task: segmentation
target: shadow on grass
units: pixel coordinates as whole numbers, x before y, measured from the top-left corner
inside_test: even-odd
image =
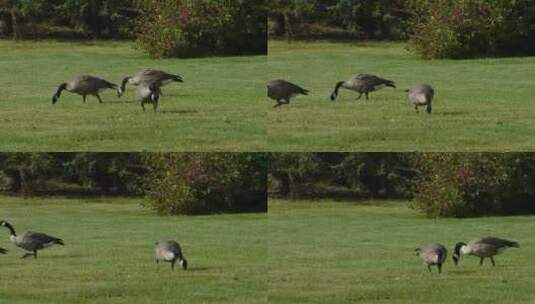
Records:
[[[461,269],[457,268],[459,269],[447,270],[448,273],[455,274],[464,275],[469,274],[473,274],[478,272],[475,270],[465,269]]]
[[[459,111],[446,111],[444,112],[437,112],[433,113],[433,115],[440,116],[457,116],[466,115],[467,113]]]
[[[206,267],[205,267],[188,267],[187,272],[197,272],[206,271],[210,269]]]
[[[158,112],[164,114],[193,114],[200,113],[196,110],[162,110]]]
[[[103,103],[105,104],[131,104],[138,103],[138,101],[132,100],[119,100],[115,101],[109,101]]]

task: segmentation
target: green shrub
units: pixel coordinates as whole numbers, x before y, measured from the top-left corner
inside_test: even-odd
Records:
[[[431,217],[445,216],[464,217],[498,213],[503,213],[504,209],[502,205],[504,202],[503,191],[510,181],[508,166],[504,154],[466,153],[425,153],[419,155],[414,165],[420,173],[415,181],[415,193],[412,207],[421,210]]]
[[[145,182],[147,198],[144,205],[155,210],[161,215],[186,214],[203,214],[217,212],[267,211],[267,199],[266,182],[267,162],[266,155],[259,153],[166,153],[162,154],[148,154],[146,162],[150,169]]]
[[[267,11],[265,1],[215,0],[185,0],[181,1],[171,0],[145,0],[140,2],[140,7],[143,12],[139,25],[138,46],[153,57],[185,57],[200,56],[210,54],[228,54],[267,53],[266,35]]]
[[[493,53],[496,49],[495,42],[497,18],[496,7],[485,0],[434,0],[426,1],[416,0],[411,2],[411,8],[414,13],[412,21],[412,43],[415,50],[425,58],[429,59],[436,58],[464,58]]]
[[[479,56],[512,55],[535,52],[535,2],[528,0],[511,1],[507,0],[497,0],[493,1],[483,0],[409,0],[409,7],[413,14],[411,21],[412,34],[411,39],[413,49],[425,59],[446,58],[467,58]]]

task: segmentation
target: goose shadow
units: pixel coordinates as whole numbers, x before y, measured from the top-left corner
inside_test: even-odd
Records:
[[[442,112],[436,112],[431,115],[444,116],[458,116],[467,114],[465,112],[457,111],[446,111]]]
[[[81,258],[86,257],[86,255],[78,254],[60,254],[60,255],[42,256],[38,256],[37,260],[42,258],[43,259],[56,259],[75,258]],[[33,259],[33,257],[29,257],[26,259]]]
[[[467,274],[471,274],[476,273],[476,270],[464,269],[454,269],[452,270],[447,270],[448,271],[447,272],[455,274],[463,275]],[[446,271],[446,268],[445,270],[443,267],[443,271]]]
[[[172,97],[191,97],[194,95],[188,94],[179,94],[173,93],[169,94],[164,92],[165,93],[161,93],[160,96],[161,98]]]
[[[196,110],[160,110],[162,111],[157,111],[163,114],[195,114],[199,112]]]
[[[206,271],[210,269],[206,267],[188,267],[187,271],[190,272],[197,272]]]
[[[138,103],[137,101],[133,100],[118,100],[114,101],[109,101],[102,103],[105,104],[129,104]]]

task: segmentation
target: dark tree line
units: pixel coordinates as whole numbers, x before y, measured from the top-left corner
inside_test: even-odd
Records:
[[[411,16],[406,4],[407,0],[277,0],[271,2],[269,18],[271,34],[275,36],[284,36],[288,38],[302,38],[323,36],[329,38],[385,39],[401,39],[407,37],[407,20]]]
[[[267,211],[267,155],[260,153],[82,153],[0,153],[0,191],[6,194],[28,196],[58,195],[67,196],[109,195],[126,196],[142,196],[146,198],[144,205],[155,210],[161,214],[191,214],[227,212]]]
[[[364,198],[405,198],[411,196],[411,181],[415,173],[411,163],[416,155],[404,153],[275,153],[270,156],[269,168],[270,184],[270,192],[277,195],[293,198],[305,198],[342,196]]]
[[[381,39],[410,40],[412,49],[424,58],[466,58],[482,56],[535,54],[535,0],[468,0],[464,1],[452,0],[283,0],[271,1],[270,15],[270,34],[275,37],[298,38],[312,38],[320,36],[331,38]]]
[[[267,54],[267,1],[223,0],[30,0],[0,0],[0,36],[22,39],[47,37],[135,39],[138,47],[154,57],[187,57],[220,54]]]
[[[131,38],[135,36],[135,19],[141,12],[136,8],[135,1],[127,0],[34,0],[30,1],[22,0],[0,0],[0,35],[17,38],[32,37],[40,37],[52,35],[60,36],[65,35],[72,37],[77,36],[99,38]]]
[[[269,174],[269,191],[271,195],[284,197],[289,199],[332,198],[338,197],[363,199],[372,198],[402,198],[412,200],[411,206],[431,217],[444,216],[462,217],[495,214],[535,213],[535,153],[275,153],[270,155]]]

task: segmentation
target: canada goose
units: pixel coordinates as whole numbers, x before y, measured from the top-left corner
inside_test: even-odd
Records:
[[[121,89],[124,93],[127,83],[132,85],[137,86],[144,83],[149,85],[153,83],[160,83],[159,87],[166,85],[172,82],[184,82],[182,76],[178,75],[171,74],[160,70],[148,69],[144,69],[131,76],[127,76],[122,80]],[[161,94],[161,90],[159,93]]]
[[[396,88],[393,81],[381,78],[374,75],[364,74],[358,74],[345,81],[341,81],[337,83],[333,92],[331,95],[331,100],[333,101],[337,98],[340,87],[358,92],[360,94],[357,99],[357,100],[361,98],[363,93],[368,101],[368,93],[371,92],[376,91],[383,88],[387,86],[389,87]]]
[[[115,89],[119,98],[122,94],[122,91],[120,87],[115,84],[111,83],[107,81],[93,76],[87,75],[83,75],[77,77],[71,81],[67,83],[62,83],[58,88],[56,92],[52,98],[52,103],[55,104],[60,97],[63,90],[67,90],[67,91],[81,95],[85,104],[86,100],[86,95],[91,95],[96,96],[100,103],[103,103],[99,95],[99,91],[106,89]]]
[[[6,254],[7,253],[7,249],[1,248],[0,249],[0,254]]]
[[[184,257],[180,245],[175,241],[159,241],[154,244],[156,245],[155,252],[155,261],[158,265],[159,261],[170,262],[171,264],[171,268],[174,269],[174,265],[177,259],[178,259],[181,266],[184,270],[187,270],[188,264],[187,260]]]
[[[7,227],[10,231],[10,239],[12,243],[19,247],[31,252],[33,253],[27,253],[21,257],[25,258],[32,255],[37,259],[37,251],[51,246],[56,244],[64,246],[63,240],[48,235],[43,233],[31,232],[27,232],[22,235],[17,235],[12,225],[5,221],[0,221],[0,226]]]
[[[136,91],[138,99],[144,112],[146,111],[145,106],[146,103],[152,103],[154,112],[158,111],[157,110],[160,92],[159,87],[160,89],[159,83],[154,83],[150,85],[142,83],[136,87]]]
[[[304,95],[308,95],[309,91],[298,86],[294,84],[284,80],[272,80],[267,83],[267,93],[268,97],[278,102],[274,107],[278,107],[284,104],[289,104],[291,98],[295,96],[300,94]],[[283,99],[286,102],[282,102]]]
[[[421,84],[412,87],[404,92],[408,92],[408,96],[416,111],[418,114],[418,106],[426,106],[426,110],[428,114],[431,114],[432,108],[432,102],[434,95],[434,90],[430,85],[426,84]]]
[[[447,257],[447,249],[441,244],[429,244],[415,249],[416,255],[420,256],[428,268],[429,272],[431,272],[431,266],[436,265],[440,274],[443,262],[444,263]]]
[[[472,255],[480,257],[480,265],[482,265],[485,258],[490,258],[493,266],[495,266],[495,262],[493,258],[496,255],[511,247],[519,248],[519,244],[516,242],[497,238],[493,237],[484,237],[484,238],[473,240],[468,243],[460,242],[456,244],[454,248],[453,259],[456,266],[460,259],[461,255]]]

